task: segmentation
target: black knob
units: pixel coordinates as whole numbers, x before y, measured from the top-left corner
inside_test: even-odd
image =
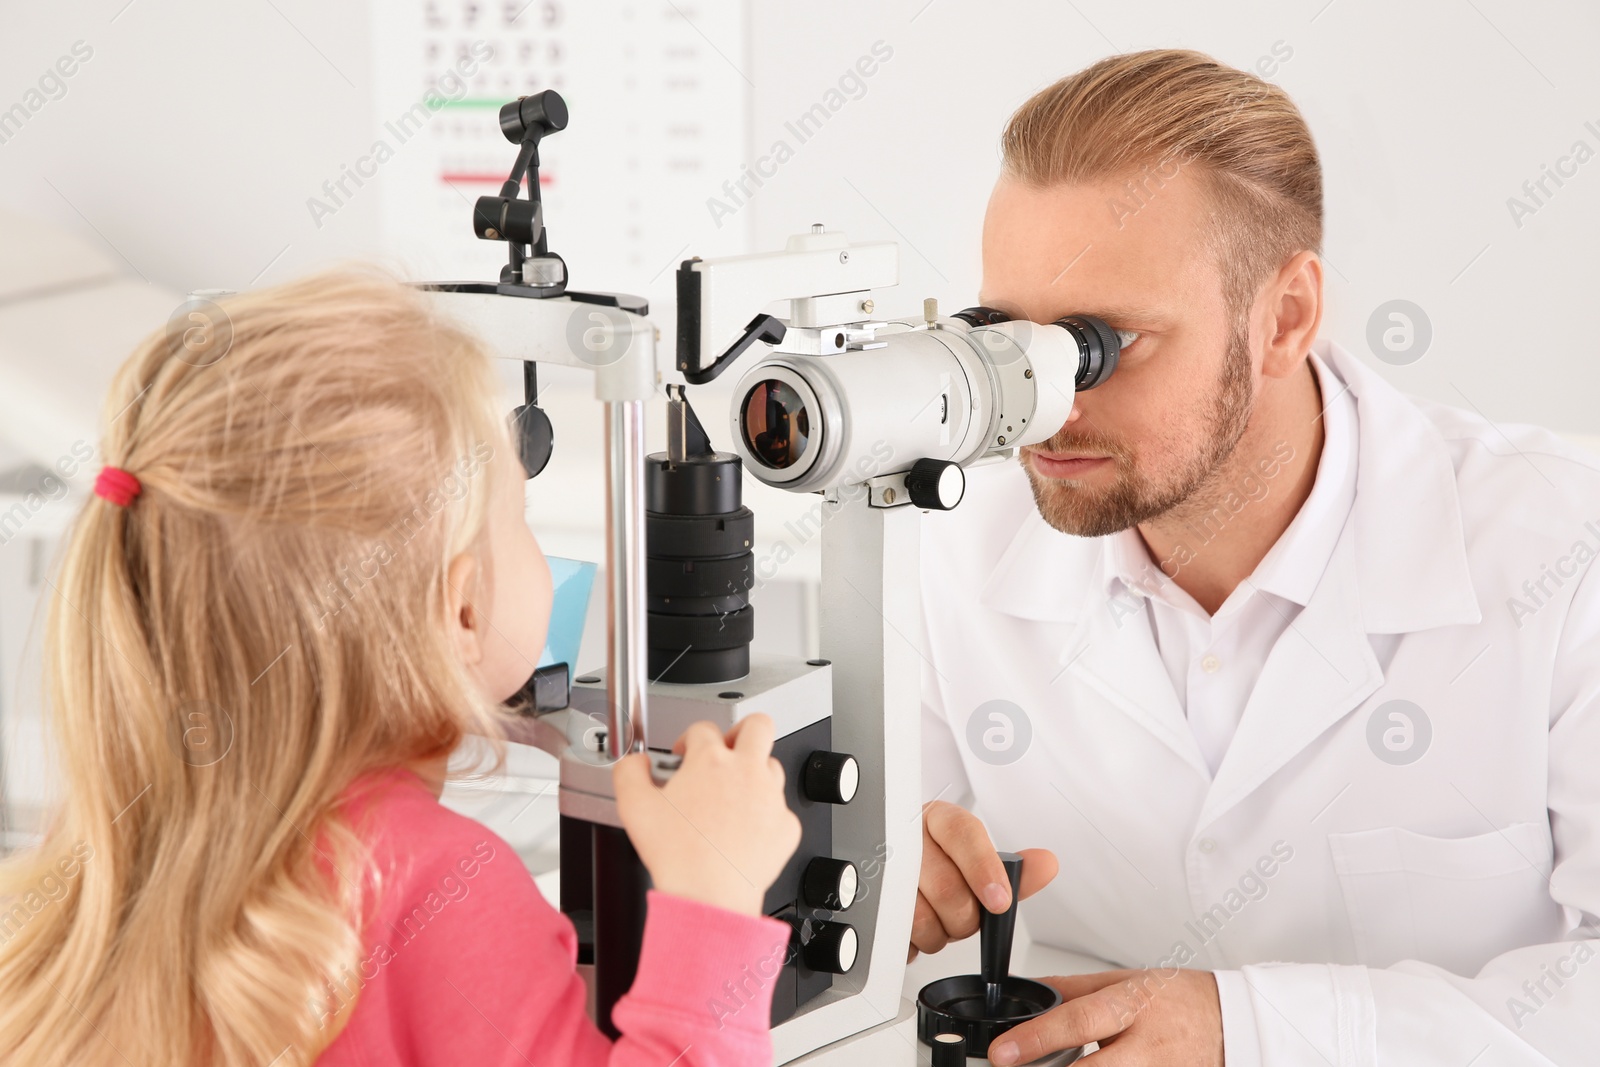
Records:
[[[905,484],[912,503],[921,509],[950,510],[959,504],[964,495],[965,483],[964,470],[958,463],[930,458],[925,458],[915,462],[905,477]]]
[[[956,1033],[939,1033],[932,1038],[932,1067],[966,1067],[967,1061],[966,1038],[964,1034]]]
[[[505,138],[513,143],[520,143],[531,134],[536,143],[544,134],[565,129],[569,120],[569,113],[563,98],[554,89],[520,98],[502,106],[499,112],[499,123]]]
[[[1023,862],[1019,854],[1000,851],[999,857],[1006,872],[1011,892],[1010,904],[1006,911],[997,914],[983,908],[980,919],[980,943],[981,973],[986,984],[1003,983],[1009,973]]]
[[[817,750],[807,758],[803,774],[803,790],[808,799],[818,802],[836,804],[849,803],[856,794],[860,778],[859,767],[854,757],[847,754]]]
[[[810,925],[810,937],[802,947],[802,961],[806,967],[814,971],[837,974],[847,974],[854,965],[859,947],[858,936],[852,926],[846,923],[819,921],[811,921]]]
[[[813,907],[837,911],[848,909],[858,894],[859,880],[857,869],[848,861],[825,857],[816,857],[809,862],[802,876],[802,895],[806,903]]]

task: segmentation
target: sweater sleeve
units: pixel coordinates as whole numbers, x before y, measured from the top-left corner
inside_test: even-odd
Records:
[[[767,917],[750,917],[651,890],[638,974],[632,988],[613,1010],[621,1036],[613,1045],[586,1015],[587,986],[575,970],[577,939],[571,922],[544,899],[512,849],[496,836],[472,823],[478,839],[450,852],[433,846],[390,879],[359,979],[360,996],[346,1030],[318,1063],[322,1065],[397,1063],[423,1067],[464,1063],[515,1066],[555,1063],[577,1067],[746,1067],[770,1062],[769,1015],[775,969],[760,979],[769,959],[781,966],[789,935],[788,925]]]
[[[654,1067],[674,1062],[712,1067],[770,1064],[772,1055],[769,1021],[773,989],[789,948],[790,927],[780,920],[739,915],[711,906],[651,890],[640,961],[633,987],[616,1005],[612,1015],[622,1035],[611,1063]]]

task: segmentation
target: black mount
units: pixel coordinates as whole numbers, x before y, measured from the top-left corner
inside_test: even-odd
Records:
[[[684,334],[679,333],[680,369],[689,384],[702,385],[714,380],[734,361],[757,341],[775,345],[783,341],[787,328],[777,317],[767,314],[758,314],[747,326],[740,337],[708,366],[697,369],[691,365],[691,359],[698,363],[698,335],[689,345],[694,351],[692,357],[685,351]]]
[[[531,299],[563,296],[576,303],[610,307],[641,316],[648,316],[648,304],[643,298],[616,293],[568,291],[565,262],[549,250],[540,192],[538,147],[543,138],[568,126],[568,110],[562,97],[551,89],[504,104],[499,111],[499,126],[507,140],[519,146],[516,160],[498,195],[479,197],[473,209],[473,230],[480,239],[504,241],[509,245],[509,264],[501,269],[499,282],[451,281],[420,283],[417,287],[430,291],[484,294]],[[516,448],[527,478],[536,477],[546,467],[553,450],[553,429],[547,413],[540,408],[537,363],[523,362],[524,402],[513,410],[511,421]],[[571,665],[558,663],[536,669],[509,706],[530,715],[568,707]],[[532,283],[525,275],[524,266],[530,258],[543,261],[544,269]],[[524,179],[527,185],[527,199],[520,198]]]
[[[536,286],[541,296],[559,296],[566,288],[565,262],[549,251],[540,192],[538,147],[544,136],[566,128],[569,118],[566,103],[554,89],[534,94],[503,105],[499,113],[499,125],[506,139],[520,147],[511,171],[497,196],[479,196],[473,211],[473,229],[480,239],[506,241],[509,246],[509,263],[501,272],[502,283],[524,284],[524,265],[528,258],[554,260],[551,279]],[[528,199],[519,198],[524,177],[527,183]],[[559,265],[559,278],[555,277],[555,267]]]
[[[438,282],[423,287],[441,291],[483,293],[537,299],[565,296],[575,302],[611,307],[642,316],[649,315],[645,299],[616,293],[568,291],[565,261],[549,250],[540,191],[539,146],[544,137],[566,128],[570,117],[563,97],[552,89],[506,103],[499,109],[498,122],[503,135],[519,149],[513,166],[498,195],[479,197],[473,209],[473,230],[480,239],[503,241],[509,245],[508,264],[501,269],[499,282]],[[546,466],[553,450],[553,430],[547,414],[538,406],[537,364],[524,362],[524,402],[512,414],[518,452],[528,478],[536,477]],[[542,262],[544,276],[534,283],[525,278],[524,266],[531,259]],[[527,199],[520,198],[524,179],[527,186]]]
[[[752,319],[739,339],[711,362],[703,365],[700,347],[702,302],[701,274],[692,267],[699,259],[695,257],[683,261],[676,273],[677,291],[677,367],[689,384],[702,385],[714,380],[745,351],[758,340],[774,346],[783,340],[786,330],[782,321],[773,315],[759,314]]]

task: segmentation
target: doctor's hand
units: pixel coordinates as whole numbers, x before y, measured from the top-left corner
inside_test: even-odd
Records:
[[[1224,1064],[1220,1005],[1215,978],[1209,971],[1169,969],[1161,970],[1124,970],[1040,979],[1061,993],[1064,1004],[999,1036],[988,1048],[989,1059],[998,1066],[1026,1063],[1052,1052],[1098,1041],[1101,1050],[1083,1062],[1102,1067],[1220,1067]]]
[[[978,931],[981,906],[1000,914],[1011,905],[1007,874],[983,824],[973,814],[948,802],[934,801],[924,807],[922,860],[908,961],[921,951],[935,953],[951,941],[965,939]],[[1018,853],[1023,859],[1019,898],[1026,899],[1053,879],[1059,868],[1053,853],[1044,849],[1027,849]]]

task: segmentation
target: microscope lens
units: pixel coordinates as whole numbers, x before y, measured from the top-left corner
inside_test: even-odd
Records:
[[[804,453],[810,434],[809,416],[803,400],[792,386],[780,380],[766,379],[756,384],[746,396],[742,424],[745,441],[752,455],[772,469],[784,469],[798,461]]]

